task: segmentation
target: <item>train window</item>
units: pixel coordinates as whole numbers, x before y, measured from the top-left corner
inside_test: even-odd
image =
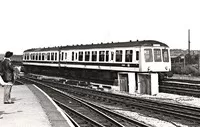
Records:
[[[32,57],[32,54],[30,54],[29,58],[31,61]]]
[[[92,51],[92,61],[97,61],[97,51]]]
[[[85,51],[85,61],[89,61],[90,59],[90,51]]]
[[[39,53],[39,60],[41,60],[41,53]]]
[[[163,61],[164,62],[169,62],[169,57],[168,50],[166,49],[162,49]]]
[[[74,61],[74,52],[72,52],[72,61]]]
[[[29,60],[29,54],[27,54],[27,58],[25,59]]]
[[[35,54],[33,53],[32,55],[32,59],[35,60]]]
[[[78,57],[78,56],[77,52],[76,55],[76,61]]]
[[[125,56],[126,54],[125,58],[125,62],[132,62],[133,55],[133,51],[131,50],[126,50],[126,52]]]
[[[35,59],[33,60],[37,60],[37,54],[35,52],[34,56],[35,54]]]
[[[116,50],[116,62],[122,62],[122,52],[123,54],[122,50]]]
[[[30,59],[34,60],[34,54],[30,54],[32,55],[32,58]]]
[[[136,60],[139,60],[139,51],[136,51]]]
[[[113,61],[114,57],[114,52],[111,52],[111,61]]]
[[[34,60],[36,60],[36,53],[34,53]]]
[[[32,54],[32,60],[34,60],[34,54]]]
[[[55,53],[55,60],[57,60],[57,53]]]
[[[83,51],[79,52],[79,61],[83,61],[83,52],[81,52]]]
[[[27,60],[27,58],[28,54],[24,54],[24,59]]]
[[[24,60],[26,60],[26,54],[23,55]]]
[[[161,58],[161,50],[159,49],[154,49],[154,61],[157,62],[161,62],[162,61]]]
[[[144,50],[145,62],[153,62],[152,51],[152,49],[146,49]]]
[[[45,54],[46,53],[42,53],[42,60],[44,60]]]
[[[51,60],[54,60],[54,53],[51,53]]]
[[[106,61],[109,61],[109,51],[106,51]]]
[[[50,53],[47,53],[47,60],[50,60]]]
[[[36,53],[36,60],[38,60],[38,53]]]
[[[61,60],[65,59],[64,58],[64,52],[62,52],[61,55]]]
[[[65,59],[67,59],[67,53],[65,53]]]
[[[104,61],[105,51],[99,51],[99,61]]]

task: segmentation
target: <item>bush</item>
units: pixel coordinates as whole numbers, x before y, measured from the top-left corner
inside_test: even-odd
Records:
[[[172,66],[172,73],[177,74],[181,74],[182,73],[181,70],[181,66]]]
[[[173,72],[171,71],[167,73],[168,78],[169,77],[172,77],[173,76]]]
[[[172,66],[172,72],[175,74],[183,74],[188,75],[199,76],[200,74],[200,73],[196,66],[194,65],[186,65],[185,68],[183,66],[175,65],[176,66]]]

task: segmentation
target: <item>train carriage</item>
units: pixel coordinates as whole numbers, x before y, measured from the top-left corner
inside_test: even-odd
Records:
[[[23,60],[23,64],[27,72],[46,74],[54,74],[68,78],[87,80],[87,81],[104,82],[110,85],[110,87],[122,91],[126,91],[130,93],[136,93],[134,92],[152,94],[158,93],[158,73],[163,72],[167,72],[171,70],[171,66],[170,55],[169,47],[165,44],[161,42],[152,40],[145,40],[143,41],[135,41],[111,43],[106,43],[85,45],[67,46],[47,48],[43,48],[29,49],[24,51]],[[114,83],[115,80],[118,83]]]

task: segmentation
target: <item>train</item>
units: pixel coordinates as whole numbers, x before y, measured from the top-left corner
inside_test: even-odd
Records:
[[[115,42],[94,44],[76,45],[71,45],[54,47],[42,48],[36,48],[28,49],[23,52],[23,65],[26,73],[30,73],[45,74],[59,76],[64,77],[70,79],[77,79],[92,82],[96,82],[100,84],[106,84],[104,85],[100,85],[97,87],[107,87],[118,90],[122,91],[126,91],[130,93],[141,92],[148,92],[152,93],[153,83],[157,82],[159,78],[158,73],[166,73],[171,71],[171,66],[170,49],[168,45],[162,42],[154,40],[142,40],[130,41],[132,40],[124,42]]]

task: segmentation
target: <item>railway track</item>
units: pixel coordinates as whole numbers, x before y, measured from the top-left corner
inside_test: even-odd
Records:
[[[143,110],[145,112],[151,112],[151,114],[160,114],[159,118],[160,117],[166,116],[169,117],[174,118],[175,121],[186,121],[190,123],[195,125],[199,125],[200,117],[200,108],[182,105],[172,103],[168,103],[164,102],[151,100],[142,98],[125,96],[123,95],[115,94],[107,92],[93,90],[91,89],[84,88],[73,86],[68,85],[64,85],[60,83],[49,82],[47,81],[37,80],[37,82],[44,82],[54,87],[58,87],[56,88],[66,92],[84,99],[89,100],[94,102],[112,106],[112,105],[121,107],[121,109],[125,109],[131,111],[139,111]]]
[[[43,83],[36,81],[30,80],[35,84],[47,93],[58,105],[64,109],[66,113],[70,115],[75,122],[76,122],[77,126],[86,127],[151,127],[151,126],[133,119],[131,119],[129,118],[114,112],[90,102],[79,98],[62,91],[56,88],[50,86],[45,84],[50,84],[48,83]],[[28,79],[23,79],[24,82],[31,81]]]
[[[176,79],[167,79],[163,81],[159,87],[159,90],[160,92],[171,93],[182,95],[192,96],[196,97],[200,97],[200,81],[183,80]]]

